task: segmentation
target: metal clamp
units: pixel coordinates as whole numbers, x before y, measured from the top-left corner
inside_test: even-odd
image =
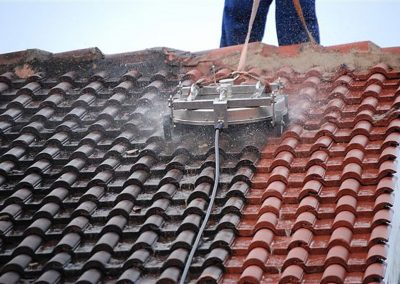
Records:
[[[227,102],[228,101],[224,100],[215,99],[213,103],[214,111],[214,121],[216,125],[219,122],[223,122],[224,124],[224,128],[227,128],[228,126],[227,107]]]

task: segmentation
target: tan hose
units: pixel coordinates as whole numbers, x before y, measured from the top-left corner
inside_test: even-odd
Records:
[[[247,35],[241,53],[239,63],[237,69],[237,71],[243,71],[244,68],[246,63],[247,53],[248,49],[248,45],[252,29],[253,24],[256,16],[259,5],[260,0],[253,0],[252,10],[249,23]]]

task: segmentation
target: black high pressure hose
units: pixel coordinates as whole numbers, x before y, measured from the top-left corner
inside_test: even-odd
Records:
[[[198,232],[194,243],[190,252],[184,268],[183,273],[180,280],[180,284],[184,284],[193,258],[198,246],[209,218],[211,214],[212,209],[215,199],[219,182],[220,169],[219,150],[219,134],[221,130],[222,132],[223,126],[223,122],[218,122],[215,126],[215,138],[214,142],[215,154],[215,170],[214,183],[210,199],[206,213],[200,228]]]

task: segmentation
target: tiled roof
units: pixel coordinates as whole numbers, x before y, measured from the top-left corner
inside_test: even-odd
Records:
[[[309,283],[368,283],[383,280],[388,241],[393,211],[394,198],[396,163],[400,133],[399,105],[400,101],[400,77],[398,71],[392,71],[384,64],[379,64],[364,74],[343,74],[321,88],[320,77],[317,73],[300,82],[299,93],[290,101],[301,109],[281,138],[270,139],[263,148],[247,199],[249,203],[244,207],[242,220],[238,228],[239,234],[232,249],[232,256],[226,265],[227,272],[224,282]],[[297,77],[288,75],[287,80],[295,82]]]
[[[0,279],[0,283],[13,283],[26,280],[41,283],[69,282],[92,283],[104,282],[173,283],[178,281],[206,208],[214,178],[215,159],[212,142],[212,130],[187,130],[167,142],[163,136],[160,118],[166,107],[168,98],[180,80],[187,84],[207,75],[210,65],[215,64],[221,77],[234,67],[226,60],[238,55],[234,47],[195,55],[166,49],[108,56],[95,49],[54,54],[34,50],[0,56]],[[343,62],[331,61],[329,66],[285,66],[277,68],[250,61],[249,71],[269,81],[281,77],[289,97],[291,123],[282,136],[274,138],[263,128],[249,125],[221,135],[222,171],[216,202],[202,241],[191,267],[189,279],[203,282],[328,283],[367,283],[383,280],[390,247],[388,243],[393,212],[396,164],[400,134],[399,104],[400,94],[400,69],[395,60],[392,69],[384,62],[399,54],[396,48],[384,50],[363,43],[352,46],[365,57],[361,62],[360,54],[350,55],[348,46],[315,51],[322,63],[321,53],[338,59],[343,54]],[[253,52],[260,58],[268,59],[267,51],[286,64],[304,54],[300,45],[291,49],[253,45]]]
[[[201,221],[214,177],[214,155],[211,136],[202,131],[184,133],[171,142],[164,141],[160,123],[161,111],[167,109],[167,98],[178,83],[176,73],[151,51],[151,60],[140,53],[131,55],[121,64],[112,59],[101,59],[96,63],[80,61],[81,66],[76,67],[74,62],[58,62],[61,70],[54,73],[32,73],[32,69],[41,67],[23,64],[22,69],[28,78],[20,79],[11,72],[1,74],[1,106],[0,125],[1,133],[0,190],[1,283],[13,283],[19,280],[35,280],[41,283],[53,283],[58,281],[79,282],[117,281],[124,282],[147,281],[176,282]],[[202,277],[206,279],[208,274],[223,273],[207,266],[225,261],[229,253],[229,247],[235,236],[245,198],[259,153],[257,151],[265,141],[265,135],[258,129],[239,129],[240,139],[232,139],[228,133],[221,136],[221,146],[223,157],[221,183],[212,217],[193,266],[191,277]],[[53,58],[42,62],[44,70],[57,67]],[[190,81],[191,72],[183,78]]]

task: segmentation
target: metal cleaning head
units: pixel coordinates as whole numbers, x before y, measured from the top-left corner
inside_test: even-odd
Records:
[[[212,126],[218,123],[223,123],[225,129],[230,125],[239,125],[260,122],[264,122],[268,123],[270,127],[279,128],[283,127],[288,118],[288,107],[287,96],[282,93],[283,84],[278,80],[268,85],[271,91],[267,92],[267,88],[259,81],[255,84],[250,84],[234,85],[234,78],[220,80],[218,83],[207,85],[193,84],[189,87],[178,86],[177,92],[169,99],[170,114],[164,120],[164,132],[167,139],[170,135],[172,125],[185,125]]]

